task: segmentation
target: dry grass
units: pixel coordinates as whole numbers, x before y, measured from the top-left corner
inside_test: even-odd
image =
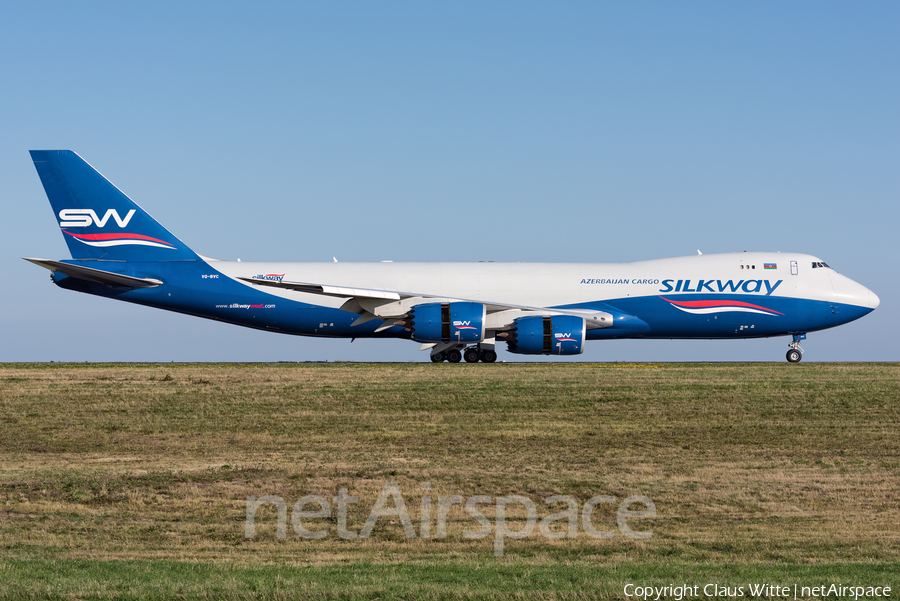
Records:
[[[288,599],[297,594],[313,598],[620,598],[622,582],[709,581],[728,564],[728,578],[889,580],[900,555],[900,366],[893,364],[787,364],[637,365],[614,364],[42,365],[0,364],[0,598],[230,598]],[[343,487],[361,499],[349,512],[348,527],[359,531],[385,482],[398,483],[417,529],[423,481],[431,483],[430,495],[525,495],[536,502],[541,517],[561,508],[542,504],[547,495],[568,494],[583,502],[595,495],[644,495],[656,502],[657,518],[630,521],[635,529],[653,528],[649,540],[589,538],[549,540],[535,534],[524,540],[507,540],[505,557],[494,558],[492,539],[468,540],[461,533],[478,525],[458,506],[450,511],[447,539],[406,539],[398,521],[380,520],[371,539],[341,540],[332,521],[317,521],[330,532],[324,540],[303,540],[289,530],[286,540],[275,537],[275,513],[271,505],[258,513],[256,538],[244,539],[246,496],[279,495],[290,505],[306,494],[332,497]],[[602,505],[594,516],[598,529],[615,529],[615,507]],[[510,506],[513,520],[525,517],[519,506]]]
[[[448,538],[406,540],[398,523],[380,522],[371,539],[344,541],[333,533],[319,541],[274,537],[274,510],[260,510],[256,539],[244,539],[245,497],[275,494],[292,504],[306,494],[333,497],[341,487],[361,497],[350,513],[350,527],[359,530],[385,482],[398,482],[417,526],[422,481],[432,483],[431,495],[522,494],[535,500],[543,516],[551,512],[539,501],[550,494],[574,494],[582,503],[593,495],[645,495],[656,501],[658,517],[641,523],[655,532],[650,540],[576,538],[552,542],[537,536],[507,543],[507,556],[525,562],[570,561],[804,562],[897,561],[900,543],[900,427],[900,368],[895,365],[653,365],[523,364],[515,365],[334,364],[323,365],[4,365],[0,371],[0,534],[5,558],[153,559],[327,564],[338,561],[396,562],[490,557],[492,540],[466,540],[460,534],[477,524],[458,507],[451,511]],[[614,508],[598,511],[598,526],[615,526]]]

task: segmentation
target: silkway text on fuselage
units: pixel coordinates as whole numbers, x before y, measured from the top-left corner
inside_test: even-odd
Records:
[[[720,293],[724,292],[771,295],[784,280],[779,280],[772,284],[770,280],[754,279],[733,281],[711,280],[699,279],[695,286],[692,280],[663,279],[659,292],[669,292]],[[582,279],[580,284],[624,285],[631,284],[660,284],[659,280],[598,278],[599,279]]]
[[[708,292],[712,293],[719,292],[742,292],[750,294],[762,292],[763,286],[765,287],[765,296],[771,295],[774,291],[784,280],[777,280],[773,286],[769,280],[738,280],[735,284],[733,280],[724,281],[720,280],[709,280],[699,279],[695,288],[691,288],[691,280],[678,280],[673,287],[672,283],[676,280],[668,279],[661,282],[664,288],[660,288],[659,292]]]

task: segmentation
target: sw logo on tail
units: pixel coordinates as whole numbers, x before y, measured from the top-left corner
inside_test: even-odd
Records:
[[[60,228],[87,227],[94,225],[102,229],[112,216],[120,228],[125,228],[135,213],[137,209],[132,209],[127,212],[124,218],[120,217],[118,212],[114,209],[108,209],[101,220],[93,209],[64,209],[59,212]]]

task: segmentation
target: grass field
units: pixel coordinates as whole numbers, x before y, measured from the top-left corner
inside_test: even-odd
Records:
[[[0,374],[0,599],[225,599],[526,598],[559,599],[623,598],[624,583],[747,586],[748,582],[811,586],[832,584],[900,587],[900,367],[896,364],[342,364],[258,365],[4,364]],[[590,497],[643,495],[655,502],[657,517],[629,519],[634,530],[652,530],[652,537],[637,541],[616,531],[616,506],[602,503],[593,514],[596,529],[615,531],[613,538],[545,538],[537,527],[525,540],[506,539],[504,556],[494,556],[493,537],[470,539],[462,533],[479,525],[459,504],[448,509],[446,538],[407,538],[399,518],[380,518],[369,539],[341,539],[334,517],[307,521],[328,534],[318,541],[297,537],[288,514],[286,539],[276,538],[276,506],[267,504],[257,512],[255,537],[245,538],[247,496],[278,495],[290,507],[305,494],[332,498],[345,488],[360,501],[348,508],[347,527],[358,532],[387,482],[397,483],[418,532],[422,496],[492,496],[522,495],[535,501],[539,519],[561,509],[542,503],[548,495],[572,495],[582,506]],[[523,505],[509,505],[506,519],[514,530],[526,525]],[[490,504],[481,509],[492,520]]]

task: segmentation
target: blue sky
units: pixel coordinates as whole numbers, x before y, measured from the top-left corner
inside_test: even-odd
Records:
[[[776,250],[812,253],[880,295],[881,307],[858,322],[809,336],[806,360],[897,360],[898,295],[895,262],[900,184],[900,4],[888,2],[632,3],[280,3],[56,3],[7,5],[1,22],[0,181],[7,233],[0,242],[0,261],[8,309],[0,314],[0,360],[427,360],[416,344],[402,341],[326,341],[262,333],[64,291],[50,284],[48,273],[19,259],[25,255],[56,259],[68,256],[27,151],[52,148],[74,149],[199,253],[225,259],[307,261],[478,261],[616,262],[714,252]],[[786,339],[756,341],[610,341],[590,343],[583,360],[783,360]]]

